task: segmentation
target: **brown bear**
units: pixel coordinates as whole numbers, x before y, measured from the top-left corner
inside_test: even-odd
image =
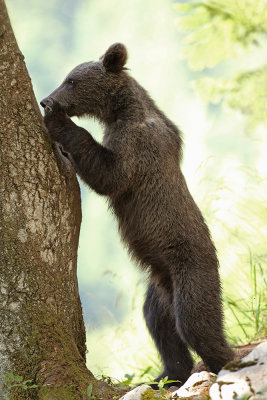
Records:
[[[60,86],[40,103],[45,109],[44,120],[52,140],[59,143],[67,154],[80,177],[96,192],[106,196],[118,220],[120,233],[130,252],[142,268],[148,271],[149,281],[144,308],[144,314],[147,326],[154,340],[164,365],[164,371],[156,380],[166,377],[184,382],[188,377],[194,365],[188,347],[195,350],[212,372],[217,373],[234,355],[224,336],[220,281],[216,251],[207,226],[201,213],[188,190],[180,165],[182,154],[182,141],[180,131],[158,108],[145,90],[126,71],[127,50],[123,44],[114,43],[98,61],[83,63],[72,70]],[[105,126],[103,142],[99,143],[84,129],[76,125],[69,117],[87,115],[99,119]]]

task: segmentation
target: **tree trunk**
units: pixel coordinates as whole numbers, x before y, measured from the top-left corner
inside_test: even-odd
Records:
[[[64,160],[57,148],[53,149],[47,138],[47,134],[33,91],[23,57],[17,45],[10,23],[4,1],[0,0],[0,116],[0,151],[1,169],[0,192],[0,379],[0,399],[30,399],[71,400],[89,398],[84,394],[89,383],[93,383],[93,392],[98,400],[112,398],[110,388],[101,382],[97,382],[85,365],[85,331],[83,321],[76,274],[77,250],[81,218],[80,193],[75,174],[68,161]],[[25,386],[36,384],[37,388],[23,388],[22,380],[33,380]],[[19,385],[11,388],[12,380]],[[10,382],[6,383],[8,372]]]

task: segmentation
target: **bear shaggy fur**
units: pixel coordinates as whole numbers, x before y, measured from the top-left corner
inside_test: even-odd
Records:
[[[216,252],[207,226],[199,209],[191,196],[180,168],[182,140],[180,131],[157,107],[146,91],[129,75],[124,67],[127,59],[127,52],[124,44],[114,43],[98,61],[83,63],[72,70],[60,86],[40,103],[45,109],[44,120],[52,140],[59,143],[68,154],[78,175],[96,192],[107,197],[119,223],[120,232],[130,251],[141,267],[149,272],[149,281],[144,308],[146,323],[163,361],[164,371],[156,380],[166,376],[185,382],[194,366],[188,347],[195,350],[212,372],[216,373],[234,356],[224,337],[220,283]],[[103,144],[96,142],[89,132],[75,124],[69,117],[83,115],[93,116],[105,125]]]

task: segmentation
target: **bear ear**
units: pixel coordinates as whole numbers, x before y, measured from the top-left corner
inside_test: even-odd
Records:
[[[121,72],[127,60],[127,52],[126,48],[123,44],[119,43],[114,43],[114,44],[110,46],[104,55],[101,59],[106,70],[106,71],[110,72],[117,73]]]

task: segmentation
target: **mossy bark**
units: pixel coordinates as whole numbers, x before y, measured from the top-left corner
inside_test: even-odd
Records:
[[[80,191],[74,172],[70,165],[48,141],[47,134],[34,94],[23,56],[18,47],[11,27],[4,1],[0,0],[0,108],[1,112],[0,133],[0,163],[1,167],[0,184],[0,354],[0,399],[54,399],[73,400],[87,398],[84,394],[90,381],[98,398],[108,399],[112,397],[112,390],[101,382],[97,381],[86,367],[85,360],[85,332],[76,276],[77,250],[81,218]],[[29,380],[38,385],[36,389],[11,388],[3,383],[3,378],[9,372]]]

